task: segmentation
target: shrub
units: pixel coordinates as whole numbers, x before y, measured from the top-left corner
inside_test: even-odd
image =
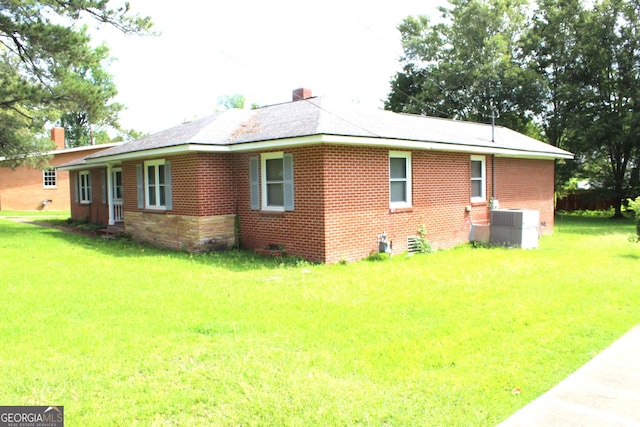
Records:
[[[417,239],[418,251],[421,253],[432,253],[433,249],[428,240],[426,236],[426,228],[423,223],[418,229],[418,241]]]

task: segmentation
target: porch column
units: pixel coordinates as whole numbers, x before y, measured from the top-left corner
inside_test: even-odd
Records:
[[[113,166],[110,162],[107,165],[107,191],[108,213],[108,225],[114,225],[115,221],[113,197]]]

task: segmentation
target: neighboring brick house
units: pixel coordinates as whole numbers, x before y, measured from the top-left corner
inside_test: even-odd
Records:
[[[0,158],[0,210],[40,210],[44,209],[62,211],[70,210],[70,195],[69,172],[58,169],[59,165],[65,164],[119,144],[107,144],[69,148],[65,148],[64,128],[52,128],[51,133],[51,138],[55,145],[55,149],[46,153],[49,158],[48,163],[49,167],[43,170],[27,166],[21,166],[14,169],[2,165],[2,158]]]
[[[502,127],[403,114],[373,109],[320,97],[314,98],[307,89],[297,89],[292,102],[251,110],[230,110],[139,139],[84,158],[83,162],[67,165],[79,187],[73,190],[72,216],[106,224],[121,224],[135,239],[174,249],[193,251],[230,248],[239,242],[242,247],[259,251],[282,250],[309,260],[330,263],[364,258],[377,249],[377,236],[385,231],[396,253],[407,249],[407,238],[416,235],[423,224],[429,242],[438,249],[469,242],[471,224],[488,224],[491,199],[499,200],[501,207],[539,210],[542,234],[553,232],[554,159],[571,158],[572,154]],[[118,184],[99,185],[104,176]]]

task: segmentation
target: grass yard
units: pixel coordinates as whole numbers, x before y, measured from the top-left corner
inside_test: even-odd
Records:
[[[33,211],[14,211],[0,210],[0,218],[21,218],[40,217],[63,218],[69,218],[70,214],[70,211],[45,210]]]
[[[493,426],[567,376],[640,321],[640,245],[627,241],[634,230],[632,222],[594,218],[558,217],[555,235],[542,238],[538,249],[529,251],[465,246],[432,254],[329,266],[272,260],[238,252],[197,256],[160,250],[125,241],[86,237],[0,218],[0,371],[0,394],[3,405],[64,405],[68,426],[174,425],[197,426]]]

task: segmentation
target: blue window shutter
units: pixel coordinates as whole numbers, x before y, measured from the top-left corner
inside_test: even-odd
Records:
[[[172,194],[171,165],[171,161],[165,161],[164,167],[165,181],[165,207],[168,211],[172,209]]]
[[[252,157],[248,160],[250,160],[250,209],[255,210],[260,210],[260,192],[259,169],[259,157]]]
[[[141,164],[136,165],[137,185],[137,201],[139,210],[144,208],[144,194],[143,171],[143,165]]]
[[[79,193],[79,172],[75,172],[74,177],[74,181],[73,179],[74,184],[75,202],[75,203],[79,203],[79,198],[80,200]]]
[[[107,170],[103,170],[102,173],[101,189],[102,193],[102,203],[107,203]]]
[[[283,154],[283,172],[284,194],[284,207],[285,211],[290,211],[294,210],[294,186],[293,163],[293,154]]]

